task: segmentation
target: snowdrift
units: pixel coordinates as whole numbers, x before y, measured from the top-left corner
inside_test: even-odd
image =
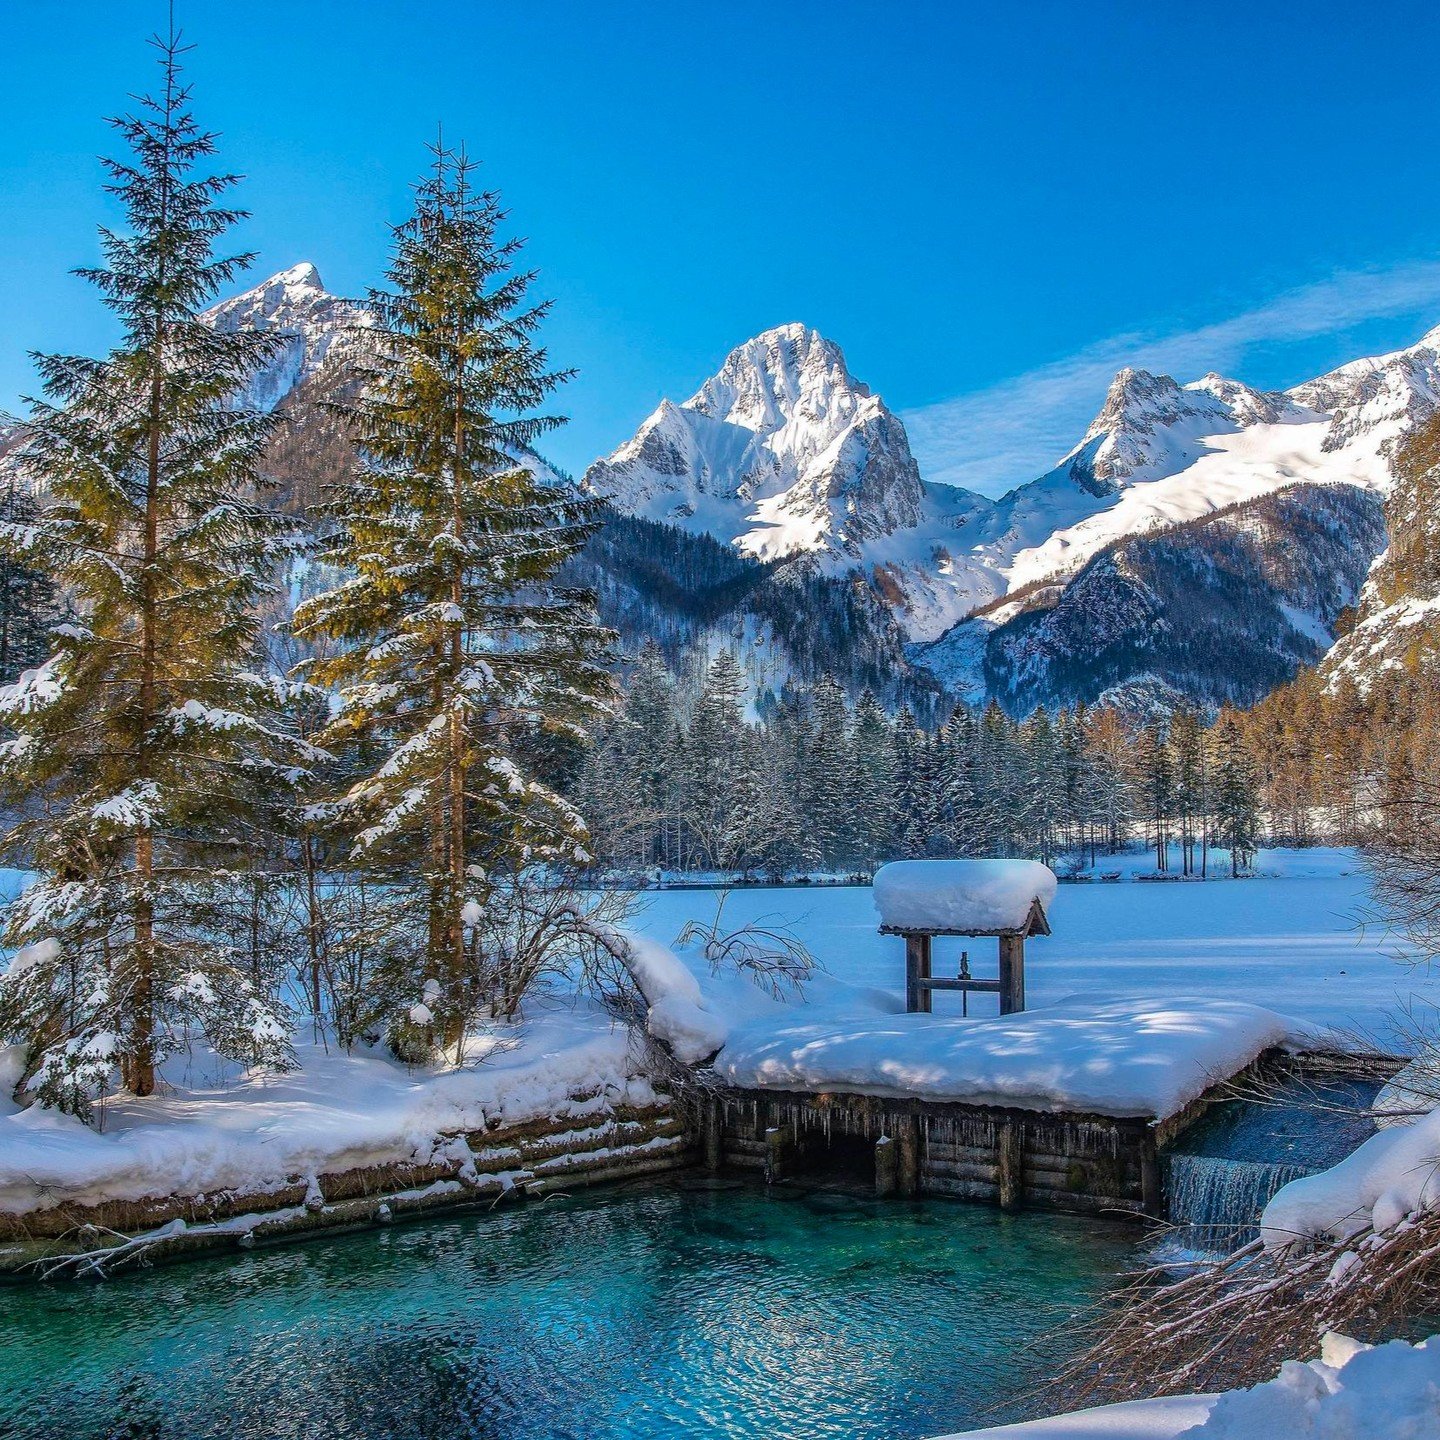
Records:
[[[971,1432],[947,1440],[1181,1440],[1328,1440],[1433,1440],[1440,1432],[1440,1335],[1413,1346],[1397,1340],[1374,1348],[1335,1333],[1323,1337],[1320,1358],[1309,1362],[1287,1361],[1274,1381],[1217,1396],[1172,1397],[1123,1403],[1021,1424]]]
[[[715,1066],[721,1077],[737,1087],[848,1092],[1163,1119],[1177,1112],[1217,1080],[1237,1073],[1268,1048],[1303,1043],[1311,1032],[1275,1012],[1242,1002],[1194,998],[1121,997],[1106,1001],[1065,1003],[999,1018],[948,1020],[926,1015],[861,1016],[791,1024],[768,1015],[735,1027]]]

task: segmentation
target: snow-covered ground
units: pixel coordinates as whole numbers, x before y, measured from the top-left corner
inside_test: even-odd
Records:
[[[1440,977],[1406,963],[1403,945],[1374,921],[1368,883],[1356,853],[1343,848],[1262,851],[1254,877],[1198,883],[1060,885],[1049,916],[1053,934],[1027,942],[1026,999],[1033,1010],[1077,997],[1093,1002],[1134,995],[1161,1001],[1181,996],[1245,1001],[1321,1027],[1361,1032],[1378,1044],[1404,1048],[1408,1042],[1395,1023],[1402,1008],[1440,1006]],[[823,1009],[903,1010],[903,941],[878,934],[879,919],[869,887],[736,888],[724,899],[724,927],[760,919],[789,924],[807,943],[826,973],[806,987],[810,1002]],[[702,889],[649,892],[635,926],[654,939],[671,943],[689,918],[713,918],[718,896]],[[968,948],[975,973],[994,973],[995,942],[942,940],[935,944],[935,974],[950,974],[961,948]],[[1120,857],[1102,857],[1097,870],[1132,875],[1154,870],[1153,856],[1137,851]],[[960,1015],[960,996],[936,994],[935,1015]],[[971,996],[971,1013],[994,1014],[994,998]]]
[[[718,897],[710,891],[655,891],[633,925],[644,940],[636,960],[656,1031],[691,1062],[721,1048],[717,1067],[739,1083],[845,1083],[861,1088],[1071,1105],[1122,1114],[1168,1114],[1214,1077],[1271,1044],[1305,1039],[1314,1025],[1362,1029],[1385,1044],[1400,1045],[1389,1020],[1398,1007],[1440,1003],[1440,983],[1397,962],[1386,936],[1353,928],[1369,897],[1354,856],[1345,850],[1267,853],[1261,878],[1205,884],[1060,886],[1050,911],[1054,935],[1029,942],[1026,1015],[995,1021],[993,997],[972,997],[972,1020],[959,1019],[959,996],[939,993],[934,1017],[903,1015],[903,942],[879,935],[873,893],[865,887],[733,891],[725,901],[723,929],[754,919],[792,925],[823,965],[798,998],[774,999],[741,975],[713,976],[702,955],[666,953],[687,919],[712,917]],[[440,1137],[500,1120],[571,1114],[576,1092],[642,1103],[648,1096],[628,1035],[589,1000],[534,1002],[523,1025],[477,1044],[472,1067],[431,1073],[406,1070],[379,1054],[338,1055],[302,1045],[302,1070],[293,1076],[216,1077],[201,1063],[170,1062],[165,1093],[145,1101],[113,1100],[105,1105],[103,1134],[55,1114],[0,1105],[0,1207],[22,1211],[48,1202],[274,1186],[293,1174],[429,1157]],[[936,942],[938,975],[968,943],[977,974],[994,968],[994,941]]]
[[[1274,1012],[1241,1002],[1184,996],[1171,1000],[1123,997],[1100,1003],[1083,1001],[1047,1006],[1011,1016],[967,1019],[881,1014],[865,1007],[807,1022],[765,1011],[735,1025],[714,1065],[724,1079],[739,1086],[804,1091],[842,1091],[1161,1119],[1172,1116],[1217,1081],[1231,1077],[1271,1046],[1306,1044],[1307,1029]]]
[[[64,1201],[75,1204],[233,1190],[254,1194],[278,1189],[300,1176],[406,1161],[432,1163],[446,1136],[482,1129],[491,1121],[520,1122],[544,1116],[573,1117],[579,1125],[602,1116],[611,1104],[648,1105],[656,1099],[647,1081],[636,1075],[629,1034],[591,1004],[547,1007],[503,1037],[472,1041],[473,1065],[431,1073],[408,1070],[381,1053],[340,1053],[300,1044],[301,1069],[289,1075],[217,1076],[202,1056],[191,1067],[180,1057],[166,1064],[162,1092],[146,1100],[112,1099],[103,1106],[103,1131],[37,1106],[15,1111],[6,1088],[0,1123],[0,1210],[23,1213]]]
[[[1273,1381],[1221,1395],[1157,1398],[1092,1409],[1021,1424],[971,1432],[947,1440],[1180,1440],[1181,1436],[1198,1440],[1434,1440],[1440,1433],[1440,1336],[1413,1346],[1398,1340],[1372,1348],[1336,1334],[1323,1337],[1320,1357],[1307,1363],[1288,1361]]]

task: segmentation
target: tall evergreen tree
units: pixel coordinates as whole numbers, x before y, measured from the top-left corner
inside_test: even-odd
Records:
[[[44,500],[36,518],[0,528],[7,554],[45,574],[72,598],[76,613],[50,657],[2,696],[13,737],[0,748],[0,776],[30,814],[4,838],[10,861],[36,869],[40,878],[8,912],[7,943],[25,948],[0,985],[0,1037],[28,1045],[27,1073],[41,1099],[81,1113],[118,1066],[124,1085],[142,1097],[155,1089],[157,1064],[199,1026],[217,1052],[247,1062],[287,1063],[289,1024],[252,975],[246,937],[234,935],[236,880],[263,814],[302,761],[276,718],[276,688],[261,672],[256,609],[290,543],[275,518],[257,503],[260,459],[274,420],[230,401],[280,341],[269,333],[217,333],[199,314],[250,259],[215,254],[216,241],[242,213],[220,203],[234,177],[207,171],[216,142],[192,117],[174,34],[159,47],[164,89],[113,124],[129,154],[104,163],[127,225],[123,233],[101,230],[104,266],[79,272],[96,286],[122,332],[116,348],[103,359],[48,356],[38,359],[46,399],[36,405],[20,462]]]
[[[494,998],[486,991],[498,958],[476,953],[474,920],[503,878],[534,862],[587,860],[585,828],[577,810],[534,776],[526,747],[546,734],[580,736],[607,708],[612,686],[602,662],[613,638],[597,624],[591,594],[558,585],[553,577],[596,528],[596,505],[567,484],[550,482],[531,458],[534,441],[560,421],[536,412],[561,380],[534,337],[549,305],[529,300],[533,274],[514,268],[520,242],[499,237],[504,217],[497,194],[477,189],[468,159],[438,146],[410,218],[395,229],[388,291],[372,294],[374,360],[353,417],[362,465],[326,502],[336,535],[324,558],[350,578],[297,610],[297,634],[329,637],[338,652],[314,668],[315,679],[337,688],[341,708],[324,735],[326,745],[372,745],[382,758],[343,797],[355,862],[386,879],[391,934],[408,940],[393,950],[393,1040],[417,1017],[444,1049],[456,1051],[471,1018]]]
[[[1257,774],[1235,717],[1227,711],[1222,713],[1211,732],[1211,741],[1214,748],[1214,802],[1216,843],[1230,851],[1232,877],[1250,863],[1259,844],[1260,823]]]
[[[826,675],[816,682],[812,694],[812,723],[810,741],[805,757],[800,806],[809,819],[822,864],[835,868],[851,857],[854,813],[853,799],[847,792],[847,780],[851,772],[851,751],[847,729],[847,709],[843,690],[833,677]]]
[[[850,791],[855,823],[854,857],[864,870],[872,870],[889,858],[899,814],[896,806],[893,738],[888,718],[874,693],[867,689],[857,702],[851,740],[852,765]]]

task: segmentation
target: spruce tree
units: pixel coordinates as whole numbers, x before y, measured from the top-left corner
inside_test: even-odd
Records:
[[[810,738],[805,757],[800,806],[809,820],[821,864],[835,869],[853,858],[855,823],[855,802],[846,785],[851,772],[851,749],[847,732],[847,710],[844,692],[834,677],[825,674],[814,686],[811,699],[812,719]]]
[[[1232,878],[1251,862],[1259,842],[1260,824],[1257,776],[1240,728],[1233,714],[1227,711],[1222,713],[1209,735],[1214,752],[1215,842],[1230,851]]]
[[[39,877],[9,912],[5,942],[23,949],[0,985],[0,1038],[27,1045],[26,1080],[42,1100],[81,1114],[117,1068],[132,1094],[152,1093],[158,1063],[200,1029],[217,1052],[243,1062],[288,1063],[288,1019],[250,974],[249,938],[236,922],[238,879],[272,801],[297,774],[303,759],[278,722],[275,685],[262,674],[256,611],[290,545],[279,521],[257,503],[261,454],[275,422],[230,402],[279,341],[273,334],[216,332],[200,314],[250,257],[216,255],[215,244],[241,213],[220,203],[234,177],[208,171],[216,140],[193,119],[174,33],[158,46],[164,89],[113,124],[129,154],[103,163],[127,224],[123,232],[101,231],[103,266],[83,271],[119,325],[120,340],[106,358],[38,357],[45,399],[35,405],[19,464],[41,501],[38,515],[0,530],[11,560],[43,572],[73,603],[75,620],[59,629],[53,654],[4,693],[2,707],[14,735],[0,747],[0,776],[28,815],[4,837],[10,863],[34,869]]]
[[[694,847],[709,868],[723,869],[743,862],[746,826],[753,823],[759,784],[750,752],[743,749],[745,678],[735,654],[722,649],[711,662],[697,698],[687,738],[684,776],[685,806]]]
[[[854,812],[855,836],[855,857],[865,871],[872,871],[890,857],[896,820],[895,791],[894,744],[889,720],[875,695],[867,688],[856,704],[851,743],[852,765],[850,789]]]
[[[603,663],[614,637],[596,621],[593,595],[556,583],[556,573],[597,528],[597,504],[548,476],[533,457],[533,444],[560,421],[537,411],[560,382],[535,336],[549,306],[529,299],[534,274],[515,268],[520,241],[500,238],[505,216],[496,193],[477,190],[467,157],[436,146],[411,217],[395,229],[388,290],[370,296],[374,354],[351,418],[362,459],[356,474],[330,493],[323,513],[335,530],[323,558],[349,578],[298,608],[294,625],[301,639],[327,637],[337,650],[313,669],[314,680],[335,687],[341,708],[322,736],[326,746],[367,749],[379,758],[340,800],[353,863],[384,882],[391,1042],[411,1055],[438,1045],[457,1055],[470,1020],[497,1000],[509,1013],[519,998],[499,980],[503,957],[478,953],[476,920],[496,890],[536,864],[588,861],[586,830],[579,812],[535,775],[530,746],[547,734],[579,739],[608,708],[612,685]]]

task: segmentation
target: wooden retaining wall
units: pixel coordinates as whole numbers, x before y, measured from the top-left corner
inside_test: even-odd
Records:
[[[294,1176],[283,1187],[263,1192],[236,1191],[91,1204],[60,1203],[23,1214],[0,1213],[0,1274],[17,1274],[62,1256],[111,1248],[147,1261],[187,1251],[292,1238],[324,1230],[353,1229],[435,1211],[460,1208],[666,1172],[695,1164],[697,1138],[665,1096],[649,1108],[605,1107],[596,1096],[571,1096],[578,1114],[442,1137],[431,1163],[397,1163]]]
[[[704,1127],[704,1156],[711,1168],[731,1166],[761,1170],[772,1179],[796,1178],[822,1164],[839,1149],[847,1150],[856,1169],[865,1162],[858,1141],[870,1147],[877,1193],[946,1195],[1018,1209],[1028,1207],[1086,1213],[1120,1213],[1142,1217],[1162,1214],[1155,1130],[1146,1120],[1077,1113],[1055,1114],[1015,1108],[883,1098],[857,1094],[732,1090],[718,1096]]]

